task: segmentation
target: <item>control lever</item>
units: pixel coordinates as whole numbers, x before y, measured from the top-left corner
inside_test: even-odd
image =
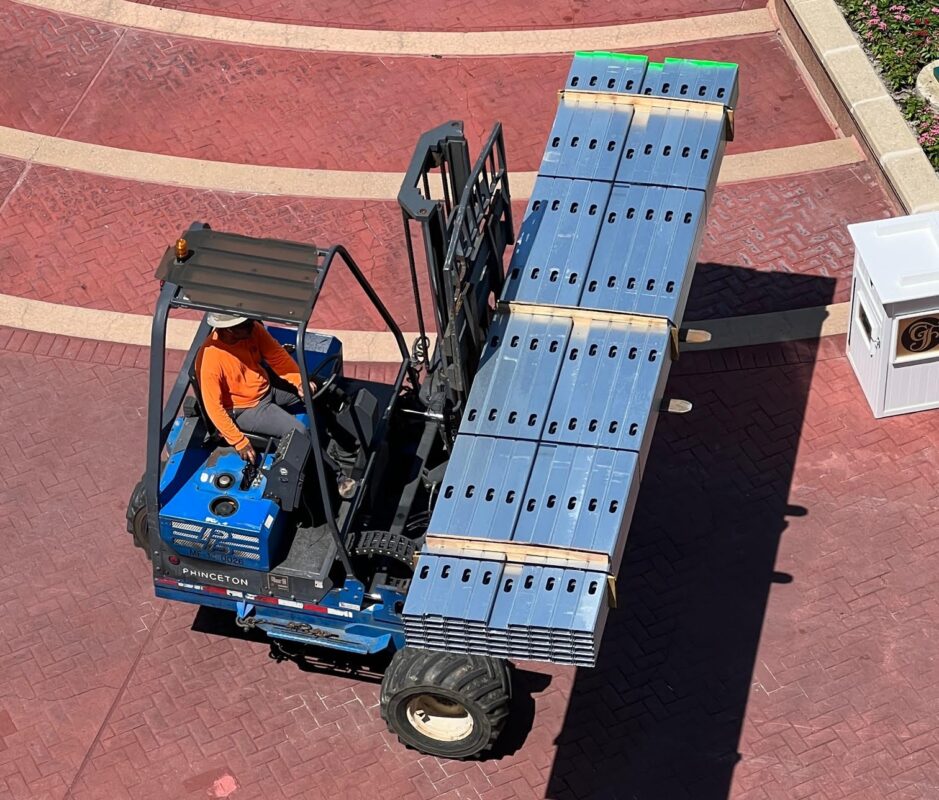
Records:
[[[257,462],[248,462],[243,469],[241,481],[239,487],[240,491],[245,491],[249,489],[257,477],[259,472],[259,466],[263,464],[270,450],[273,440],[269,438],[266,447]]]
[[[332,398],[338,401],[339,409],[341,411],[345,409],[352,400],[351,396],[337,385],[333,384],[325,388],[325,393]]]
[[[246,491],[254,481],[258,473],[258,466],[253,462],[247,462],[243,468],[241,480],[239,486],[240,491]]]

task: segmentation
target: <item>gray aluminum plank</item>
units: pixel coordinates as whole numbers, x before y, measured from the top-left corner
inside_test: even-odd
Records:
[[[420,617],[429,609],[428,598],[431,591],[432,583],[429,579],[431,574],[435,573],[440,557],[428,554],[422,554],[415,568],[414,576],[409,588],[403,612],[406,622],[410,616]]]
[[[564,352],[564,344],[571,327],[571,320],[542,315],[500,313],[492,323],[489,341],[481,359],[480,366],[467,401],[467,407],[460,428],[461,433],[537,439],[545,425],[545,415]]]
[[[641,452],[561,444],[514,441],[459,435],[454,457],[461,463],[449,467],[427,532],[434,534],[565,547],[606,554],[617,565],[625,542],[625,533],[634,509],[646,444]],[[455,588],[430,595],[425,602],[424,561],[418,565],[416,590],[422,604],[437,613],[470,621],[482,621],[477,613],[449,611],[463,588],[452,583],[452,572],[434,579],[438,581],[447,578]],[[444,566],[465,572],[472,566],[437,560],[435,570],[441,574]],[[490,460],[485,455],[500,449],[506,457]],[[466,581],[482,579],[474,570]],[[473,608],[483,601],[472,595]],[[473,489],[472,498],[465,498],[470,485]],[[482,596],[488,593],[480,588],[472,590]]]
[[[572,618],[566,629],[573,633],[582,632],[592,633],[595,645],[601,640],[603,628],[609,611],[609,604],[607,600],[607,576],[596,572],[587,572],[580,584],[580,596]]]
[[[428,529],[428,534],[433,534],[507,540],[511,538],[536,449],[534,442],[471,436],[460,434],[457,438],[452,457],[447,467]]]
[[[645,186],[615,185],[605,215],[579,304],[583,308],[662,316],[678,325],[684,312],[705,217],[706,197],[701,191]]]
[[[429,617],[441,617],[442,624],[438,627],[445,630],[448,626],[447,617],[484,622],[488,620],[494,596],[499,586],[503,567],[502,562],[496,561],[437,556],[424,553],[419,558],[405,604],[404,617],[422,621],[428,633],[434,627]]]
[[[663,396],[670,358],[668,329],[651,321],[645,326],[607,321],[590,322],[578,320],[572,330],[548,411],[543,440],[548,441],[631,450],[644,453]]]
[[[611,189],[610,183],[539,176],[536,180],[507,273],[501,300],[560,305],[575,305],[581,291],[585,272],[590,261]]]
[[[634,110],[631,105],[614,104],[587,97],[562,98],[547,143],[539,170],[539,175],[598,181],[613,181],[617,171]]]
[[[489,629],[503,631],[508,631],[508,622],[515,599],[514,589],[518,586],[522,574],[523,566],[516,564],[506,564],[498,592],[495,599],[489,621]]]
[[[498,587],[498,578],[493,579],[496,568],[489,562],[473,559],[459,559],[454,565],[452,580],[448,581],[448,595],[445,600],[442,613],[446,619],[454,619],[460,622],[459,626],[465,635],[470,635],[465,622],[488,620],[495,593]]]
[[[738,97],[738,68],[736,64],[717,62],[705,62],[688,59],[666,58],[663,64],[650,65],[644,75],[641,93],[645,95],[719,103],[731,108],[735,107]]]
[[[529,629],[541,629],[541,631],[532,631],[533,634],[552,631],[556,632],[565,628],[565,619],[555,614],[557,606],[567,592],[563,579],[565,570],[557,567],[545,567],[541,571],[536,587],[536,600],[525,624]]]
[[[623,553],[641,474],[668,372],[669,334],[665,325],[515,313],[497,315],[432,517],[429,532],[609,553],[614,575]],[[631,92],[703,102],[696,107],[602,104],[571,96],[563,98],[502,293],[501,300],[593,309],[681,320],[703,226],[708,191],[713,187],[726,133],[725,112],[706,103],[735,103],[738,77],[734,66],[674,59],[652,66],[643,58],[601,54],[574,57],[567,88],[588,92]],[[406,636],[414,644],[443,650],[486,653],[587,666],[594,664],[608,613],[606,575],[595,571],[423,554],[404,611]]]
[[[638,183],[660,186],[697,189],[708,192],[713,189],[725,142],[726,127],[724,110],[704,105],[697,107],[637,107],[631,124],[615,179],[619,183]]]
[[[494,604],[490,620],[490,628],[504,630],[520,634],[533,627],[562,632],[589,630],[592,623],[604,619],[606,575],[598,572],[526,565],[512,565],[514,573],[508,577],[508,569]],[[568,585],[574,580],[575,603],[572,608],[569,599],[560,600],[561,594],[568,594]]]
[[[539,447],[514,534],[514,541],[606,553],[612,558],[616,552],[619,537],[624,536],[633,512],[635,493],[633,483],[638,487],[639,478],[636,453],[625,451],[543,444]]]
[[[580,91],[628,93],[636,94],[641,90],[649,59],[645,56],[617,53],[577,53],[574,58],[564,88]]]

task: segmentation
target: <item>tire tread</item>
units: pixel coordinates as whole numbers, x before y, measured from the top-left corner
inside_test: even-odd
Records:
[[[395,654],[382,682],[380,710],[382,717],[403,744],[409,747],[414,746],[403,739],[394,727],[388,708],[394,695],[410,686],[425,686],[441,688],[463,696],[474,702],[486,716],[492,732],[488,742],[482,747],[480,752],[491,748],[501,731],[508,716],[511,697],[511,678],[507,661],[484,656],[425,650],[407,647]]]

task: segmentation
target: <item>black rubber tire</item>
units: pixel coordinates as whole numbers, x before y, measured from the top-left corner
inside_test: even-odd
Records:
[[[475,655],[439,652],[407,647],[395,653],[384,675],[381,687],[380,713],[390,729],[404,745],[430,755],[453,759],[471,758],[490,749],[500,734],[508,717],[511,700],[511,679],[510,666],[507,660]],[[473,726],[468,735],[455,741],[443,741],[425,735],[410,722],[407,712],[409,702],[418,696],[428,694],[461,704],[473,719]]]
[[[149,560],[150,556],[145,487],[142,479],[136,485],[131,495],[126,514],[128,532],[132,534],[134,545],[143,550]]]

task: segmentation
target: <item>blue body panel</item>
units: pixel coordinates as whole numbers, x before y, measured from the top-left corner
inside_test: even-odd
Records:
[[[378,653],[388,648],[401,649],[405,643],[404,629],[399,615],[394,610],[395,605],[403,603],[404,594],[389,590],[379,590],[383,600],[364,609],[342,600],[344,593],[340,588],[329,593],[318,606],[317,612],[278,604],[274,598],[264,598],[264,602],[253,596],[230,590],[206,592],[206,587],[169,581],[158,581],[155,586],[156,596],[164,599],[203,605],[230,611],[240,617],[251,616],[255,621],[256,625],[272,637],[362,654]],[[309,626],[309,630],[298,628],[297,623]]]
[[[160,518],[160,531],[162,540],[181,555],[267,572],[281,558],[285,518],[276,502],[263,497],[267,479],[261,474],[244,492],[238,487],[245,462],[233,451],[223,451],[219,454],[211,454],[199,469],[163,506]],[[213,509],[218,505],[234,505],[235,511],[229,516],[222,516]],[[274,457],[269,453],[263,466],[269,466]],[[230,483],[225,489],[218,486],[220,479]]]
[[[312,375],[326,358],[336,355],[340,355],[340,366],[341,368],[342,344],[338,338],[308,331],[305,336],[304,347],[307,370]],[[283,345],[296,345],[296,330],[272,325],[268,326],[268,330],[275,339]],[[331,372],[332,366],[326,372]]]

